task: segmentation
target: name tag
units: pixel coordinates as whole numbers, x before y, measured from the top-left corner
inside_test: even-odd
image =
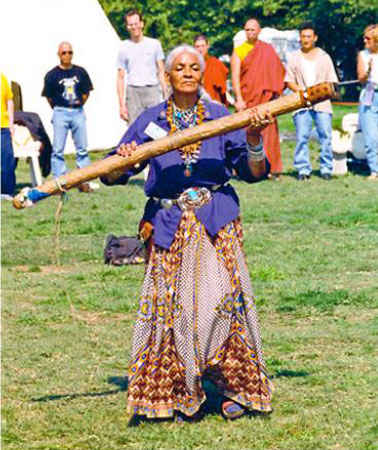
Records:
[[[144,131],[145,134],[155,140],[163,137],[167,136],[168,132],[159,126],[154,123],[155,122],[150,122]]]

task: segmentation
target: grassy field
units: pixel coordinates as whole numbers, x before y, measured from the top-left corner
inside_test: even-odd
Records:
[[[107,267],[102,262],[103,243],[106,234],[135,234],[144,203],[141,178],[134,180],[126,187],[102,188],[90,196],[72,190],[63,211],[61,234],[61,265],[55,265],[54,238],[54,215],[58,199],[47,199],[30,210],[17,211],[7,202],[2,202],[2,281],[3,368],[2,443],[4,449],[239,449],[377,449],[377,358],[378,242],[378,186],[355,174],[327,182],[314,175],[309,183],[298,183],[291,169],[294,143],[286,141],[283,145],[285,173],[282,182],[265,181],[255,185],[233,181],[240,196],[245,235],[245,249],[259,309],[265,356],[275,386],[274,413],[267,417],[245,417],[235,422],[225,422],[219,415],[219,402],[212,385],[205,385],[209,395],[205,418],[199,423],[179,425],[169,422],[142,422],[139,426],[129,427],[125,411],[127,381],[125,377],[133,325],[143,274],[143,266]],[[27,166],[22,161],[17,169],[18,183],[29,182]],[[291,118],[281,118],[281,127],[292,131]],[[317,170],[317,146],[313,143],[312,159]]]

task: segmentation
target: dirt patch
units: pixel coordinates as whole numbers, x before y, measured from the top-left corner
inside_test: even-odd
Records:
[[[57,273],[68,273],[74,271],[74,266],[59,266],[55,265],[37,266],[18,265],[14,267],[14,270],[19,272],[32,273],[48,274]]]
[[[86,323],[89,325],[94,325],[100,323],[105,323],[117,321],[130,320],[134,318],[134,314],[111,314],[104,312],[94,312],[82,310],[76,310],[71,303],[70,310],[71,316],[73,319],[81,321]]]

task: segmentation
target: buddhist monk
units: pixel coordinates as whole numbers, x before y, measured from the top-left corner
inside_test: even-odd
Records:
[[[202,83],[205,90],[210,96],[214,100],[227,106],[226,91],[226,84],[228,73],[228,68],[217,58],[209,55],[208,51],[210,47],[208,39],[205,35],[202,34],[195,37],[194,42],[194,46],[198,52],[202,55],[205,61],[205,71],[204,71]]]
[[[284,81],[285,69],[273,47],[269,44],[257,39],[261,30],[260,23],[255,18],[247,20],[244,26],[247,40],[242,44],[234,49],[231,60],[232,82],[234,92],[236,99],[235,106],[238,111],[255,106],[261,103],[269,101],[281,95],[284,88]],[[276,120],[264,129],[262,133],[265,151],[271,166],[270,173],[270,178],[279,180],[282,169],[282,163],[280,147],[278,125]]]

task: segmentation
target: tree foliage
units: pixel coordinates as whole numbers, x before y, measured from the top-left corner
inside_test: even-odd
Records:
[[[362,45],[361,35],[366,25],[378,22],[378,0],[162,0],[99,0],[102,6],[121,38],[126,38],[127,34],[123,20],[124,13],[129,9],[136,8],[143,13],[146,26],[145,30],[146,34],[160,39],[166,51],[183,42],[191,43],[194,36],[199,33],[205,33],[209,38],[212,45],[212,52],[218,56],[224,53],[230,54],[232,50],[232,39],[235,33],[241,29],[248,18],[253,17],[259,18],[263,26],[270,26],[280,29],[296,29],[303,21],[312,21],[318,29],[319,45],[327,51],[344,74],[344,78],[355,78],[355,64],[356,54]]]

